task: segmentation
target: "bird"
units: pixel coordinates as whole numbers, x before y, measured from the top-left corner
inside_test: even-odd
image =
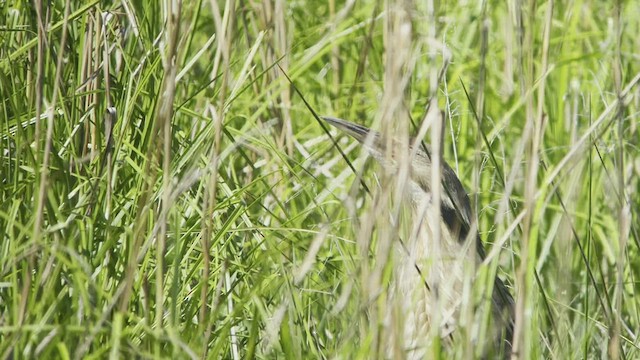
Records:
[[[403,301],[405,317],[404,333],[406,358],[422,358],[426,356],[424,341],[429,328],[429,320],[434,317],[433,311],[439,311],[440,333],[445,345],[454,341],[457,319],[462,306],[461,300],[464,278],[469,276],[464,267],[470,260],[480,264],[485,258],[485,250],[476,225],[469,198],[460,180],[454,171],[445,161],[441,161],[440,202],[440,217],[438,225],[432,223],[435,216],[429,216],[434,207],[432,203],[434,187],[431,180],[432,155],[429,147],[422,142],[413,140],[401,142],[397,139],[388,140],[381,133],[337,117],[321,116],[320,119],[356,139],[391,174],[397,173],[403,147],[410,146],[404,154],[411,154],[408,179],[403,195],[411,209],[413,228],[418,229],[412,239],[401,239],[405,254],[411,261],[398,261],[394,263],[395,296]],[[499,277],[495,276],[491,298],[490,332],[481,351],[482,359],[511,358],[514,323],[514,300],[506,285]],[[429,259],[436,246],[432,229],[440,225],[439,259]],[[432,301],[435,291],[440,299],[442,306],[436,309]]]

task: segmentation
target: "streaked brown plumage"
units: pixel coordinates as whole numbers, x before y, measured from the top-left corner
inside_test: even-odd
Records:
[[[415,154],[411,161],[406,197],[412,208],[414,226],[418,229],[415,237],[404,244],[409,256],[413,261],[400,261],[395,267],[396,290],[405,303],[405,336],[408,348],[407,357],[422,358],[425,354],[417,349],[424,345],[420,340],[428,329],[433,310],[430,310],[430,284],[439,284],[437,290],[444,306],[440,308],[441,336],[449,338],[455,331],[455,323],[460,309],[465,262],[472,261],[481,262],[485,257],[485,251],[479,235],[472,225],[475,220],[471,208],[469,199],[460,181],[453,170],[443,160],[441,169],[440,206],[441,224],[430,224],[430,215],[432,191],[431,176],[431,155],[428,148],[421,145],[418,149],[411,149]],[[492,296],[492,341],[484,346],[486,356],[493,358],[499,354],[506,358],[510,357],[513,332],[513,321],[514,301],[503,282],[496,276]],[[322,117],[323,120],[356,139],[367,148],[374,158],[390,171],[397,170],[397,147],[403,146],[397,141],[387,142],[380,133],[338,118]],[[440,259],[429,259],[428,272],[418,270],[425,267],[426,260],[433,252],[433,227],[441,225]],[[469,241],[475,242],[475,246],[465,246]],[[388,143],[395,147],[386,152]]]

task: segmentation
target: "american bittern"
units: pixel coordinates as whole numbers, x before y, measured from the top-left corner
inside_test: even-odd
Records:
[[[410,165],[406,196],[412,210],[412,218],[419,232],[403,244],[410,261],[398,261],[394,268],[398,296],[404,303],[405,319],[404,334],[409,358],[424,358],[425,352],[420,350],[429,321],[434,316],[433,311],[439,311],[440,335],[449,341],[455,332],[456,323],[462,304],[463,283],[465,275],[464,266],[472,262],[482,262],[485,257],[485,250],[474,224],[474,217],[468,196],[454,171],[443,160],[441,171],[440,204],[440,224],[433,224],[429,212],[432,197],[431,164],[431,151],[420,143],[409,140],[408,144],[420,144],[418,149],[411,148],[413,157],[409,159]],[[514,301],[503,282],[496,276],[494,281],[491,301],[490,332],[487,336],[487,344],[481,344],[483,357],[510,357],[513,331],[513,315]],[[406,146],[397,141],[387,142],[380,133],[338,118],[321,117],[325,121],[359,141],[389,171],[397,171],[398,149],[386,149],[388,143],[395,147]],[[441,235],[438,247],[440,255],[438,259],[429,258],[434,250],[433,228],[440,225]],[[432,303],[434,290],[441,299],[440,306],[436,310]]]

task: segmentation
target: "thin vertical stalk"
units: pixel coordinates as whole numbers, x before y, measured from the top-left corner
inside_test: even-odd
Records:
[[[204,216],[202,224],[201,239],[203,259],[203,267],[201,283],[201,299],[199,315],[199,323],[204,331],[203,352],[205,357],[208,351],[208,344],[211,333],[212,321],[207,319],[208,291],[208,287],[211,274],[211,245],[210,240],[213,236],[214,211],[216,204],[219,156],[222,126],[224,121],[228,83],[230,79],[230,57],[233,35],[235,12],[235,0],[226,0],[222,13],[217,2],[212,0],[211,3],[217,36],[217,46],[213,60],[214,66],[210,77],[216,80],[220,67],[222,67],[222,76],[220,80],[213,81],[213,85],[219,85],[220,89],[216,109],[211,111],[214,127],[214,139],[209,151],[209,166],[210,172],[203,200]],[[224,278],[219,281],[226,281]]]
[[[167,234],[167,228],[171,214],[171,206],[172,179],[171,172],[171,153],[173,106],[176,92],[176,77],[178,66],[177,62],[178,56],[178,41],[180,33],[180,24],[182,1],[178,0],[168,0],[165,6],[165,29],[166,43],[165,52],[162,58],[164,73],[160,105],[157,112],[158,132],[162,132],[162,149],[157,151],[162,151],[162,185],[161,208],[158,221],[160,228],[156,241],[155,290],[155,307],[156,311],[155,318],[156,333],[161,336],[164,325],[163,317],[164,313],[164,262]],[[156,340],[155,351],[157,356],[161,356],[161,343]],[[176,239],[180,236],[176,233]]]
[[[615,156],[617,173],[616,184],[618,200],[618,243],[616,257],[616,280],[613,299],[611,322],[609,329],[609,335],[608,354],[610,359],[616,360],[620,358],[626,358],[621,345],[622,300],[625,295],[624,286],[624,272],[625,256],[630,229],[631,217],[630,201],[626,198],[625,183],[624,128],[624,122],[625,105],[622,93],[622,73],[621,48],[622,26],[621,22],[622,4],[620,0],[615,2],[613,17],[614,21],[615,43],[613,67],[614,82],[618,103],[616,111],[617,135],[617,143]]]

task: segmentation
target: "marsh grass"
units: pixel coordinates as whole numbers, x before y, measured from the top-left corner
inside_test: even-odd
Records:
[[[388,290],[403,207],[391,195],[398,181],[378,169],[351,140],[319,125],[283,72],[318,114],[337,116],[394,134],[417,134],[429,107],[445,111],[443,157],[455,169],[471,196],[489,259],[477,267],[470,266],[465,302],[459,339],[451,350],[457,358],[473,358],[490,320],[481,300],[495,273],[505,280],[517,300],[516,347],[522,358],[638,358],[640,319],[640,240],[637,215],[640,166],[638,144],[640,4],[632,1],[518,2],[511,4],[480,2],[432,2],[398,5],[382,2],[276,2],[72,2],[8,2],[0,8],[0,151],[0,357],[5,358],[353,358],[402,357],[402,317]],[[428,340],[430,357],[445,357],[436,331]]]

